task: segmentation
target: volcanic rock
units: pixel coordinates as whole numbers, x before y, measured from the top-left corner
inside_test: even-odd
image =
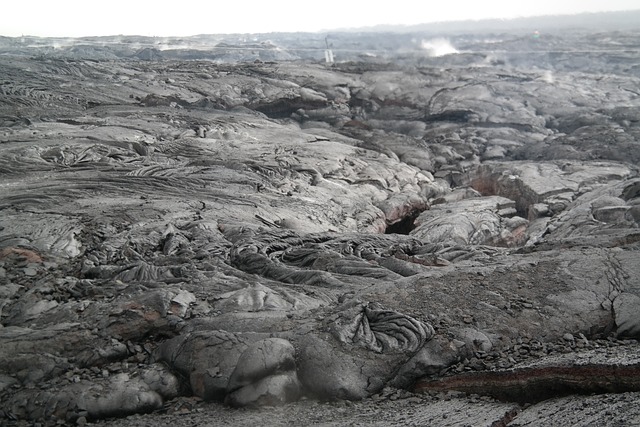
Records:
[[[506,32],[492,44],[473,35],[455,36],[461,53],[430,58],[421,46],[422,36],[335,35],[342,59],[328,67],[306,43],[325,43],[316,36],[273,35],[273,41],[227,36],[189,37],[190,49],[177,49],[173,38],[163,47],[147,38],[69,41],[35,39],[0,39],[0,293],[0,423],[80,423],[118,416],[131,425],[175,424],[178,412],[198,425],[201,415],[221,414],[220,424],[264,423],[270,413],[299,424],[308,420],[285,414],[322,414],[339,424],[353,424],[359,407],[371,425],[512,425],[532,423],[533,412],[555,423],[566,413],[563,401],[583,420],[589,416],[580,403],[594,404],[598,424],[607,401],[626,411],[638,392],[636,350],[639,333],[640,269],[637,258],[640,241],[639,107],[636,33],[619,31],[594,34],[556,33],[536,42]],[[414,386],[439,385],[427,393],[411,394]],[[229,413],[222,404],[259,408]],[[533,407],[518,406],[533,395]]]

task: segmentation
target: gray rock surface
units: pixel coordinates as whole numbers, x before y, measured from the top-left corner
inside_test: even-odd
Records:
[[[193,394],[206,400],[223,400],[227,392],[227,388],[231,377],[241,356],[248,346],[246,338],[240,335],[223,331],[201,331],[187,334],[183,334],[165,342],[157,348],[157,360],[165,362],[189,379],[189,385]]]
[[[638,393],[625,393],[621,394],[607,394],[592,396],[574,396],[552,399],[533,406],[519,414],[508,426],[529,426],[552,425],[557,423],[580,426],[585,425],[633,425],[640,422],[640,416],[638,412],[637,403],[639,397]]]
[[[234,406],[244,407],[252,405],[259,406],[269,404],[284,403],[297,400],[302,392],[297,376],[295,359],[296,355],[295,349],[291,343],[283,339],[275,338],[268,338],[252,344],[241,354],[236,366],[228,382],[226,402]]]
[[[618,333],[622,336],[634,337],[636,338],[640,337],[640,296],[632,293],[622,292],[616,296],[613,302],[613,309]]]
[[[386,51],[382,57],[358,55],[329,67],[314,60],[288,61],[302,56],[302,48],[281,49],[290,39],[255,44],[250,62],[241,62],[243,41],[219,41],[208,53],[147,48],[132,52],[128,41],[53,50],[36,41],[0,39],[0,211],[0,419],[2,423],[83,423],[117,416],[130,425],[175,424],[181,415],[197,424],[214,415],[222,424],[299,423],[307,419],[327,425],[532,425],[534,414],[555,424],[571,406],[578,422],[602,423],[606,401],[626,409],[635,398],[640,291],[640,175],[639,170],[640,100],[636,50],[608,52],[612,44],[638,45],[635,32],[585,37],[601,49],[597,52],[572,52],[580,38],[564,32],[523,58],[524,40],[505,35],[504,53],[488,54],[486,49],[441,57]],[[439,393],[409,393],[416,381],[457,381],[553,363],[564,353],[577,357],[600,352],[630,368],[631,387],[596,389],[626,394],[566,397],[522,407],[516,401],[496,402],[482,383],[468,397],[453,387]],[[565,363],[566,376],[591,391],[577,363]],[[587,54],[591,68],[570,64]],[[471,49],[486,47],[481,42],[460,38]],[[260,407],[233,412],[220,405]],[[383,45],[409,40],[390,36]],[[369,47],[368,35],[353,36]],[[204,46],[212,40],[202,36],[195,45]],[[560,379],[560,371],[553,371],[548,383]]]

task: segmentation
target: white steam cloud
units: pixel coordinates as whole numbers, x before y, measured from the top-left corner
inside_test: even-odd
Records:
[[[460,52],[453,46],[449,40],[442,38],[435,38],[437,39],[425,40],[422,41],[421,46],[427,53],[431,57],[437,57],[452,54],[456,54]]]

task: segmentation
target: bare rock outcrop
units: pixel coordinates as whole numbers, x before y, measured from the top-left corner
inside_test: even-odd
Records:
[[[155,358],[159,361],[164,361],[187,378],[193,394],[207,400],[216,400],[221,401],[225,398],[229,381],[243,352],[247,349],[250,342],[248,338],[241,335],[222,331],[201,331],[181,335],[165,342],[158,349]]]
[[[247,415],[304,407],[319,399],[343,409],[396,401],[416,411],[415,424],[517,425],[531,423],[533,408],[541,408],[543,419],[557,420],[564,412],[546,400],[564,393],[603,393],[599,405],[618,391],[620,408],[637,397],[637,340],[640,335],[640,266],[640,179],[637,149],[640,125],[636,50],[607,50],[622,41],[636,47],[637,35],[620,32],[590,39],[602,50],[574,53],[575,36],[561,35],[535,48],[561,50],[552,56],[535,53],[539,65],[517,52],[532,48],[521,38],[496,41],[506,52],[488,54],[485,42],[461,37],[460,44],[485,48],[437,58],[407,50],[354,58],[329,66],[313,61],[286,62],[284,58],[311,58],[303,49],[280,49],[293,41],[250,42],[252,53],[235,49],[249,42],[229,39],[197,52],[174,50],[136,50],[121,61],[110,45],[47,50],[37,41],[19,48],[36,56],[6,52],[8,40],[0,39],[0,284],[0,423],[75,423],[151,412],[150,417],[172,416],[174,408],[258,407]],[[395,37],[373,43],[366,35],[352,35],[366,46],[393,45]],[[568,64],[584,54],[594,63],[592,71]],[[488,397],[464,396],[455,390],[515,399],[503,404]],[[454,415],[449,409],[468,405],[474,414]],[[517,406],[529,396],[538,396],[530,409]],[[204,36],[192,40],[201,48],[212,40]],[[225,63],[245,56],[259,61]],[[408,395],[416,387],[432,393]],[[379,414],[381,423],[399,423]]]
[[[296,354],[295,349],[291,343],[283,339],[275,338],[269,338],[257,342],[248,347],[241,355],[228,383],[226,402],[233,406],[270,405],[284,403],[297,400],[301,394],[301,386],[296,374]]]

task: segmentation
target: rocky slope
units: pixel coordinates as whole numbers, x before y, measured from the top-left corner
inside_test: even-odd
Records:
[[[630,71],[638,53],[598,52],[594,68],[577,66],[583,53],[566,51],[535,67],[481,53],[409,60],[396,51],[393,64],[379,57],[329,66],[311,61],[228,63],[197,61],[122,59],[94,60],[48,56],[4,55],[0,65],[0,417],[7,426],[24,421],[83,423],[133,415],[113,424],[202,423],[214,415],[223,424],[251,424],[268,417],[285,425],[306,418],[309,423],[371,425],[553,425],[571,410],[576,425],[616,423],[618,407],[630,421],[638,421],[638,338],[640,334],[640,178],[637,165],[640,158],[640,79]],[[634,32],[601,36],[602,43],[634,39]],[[575,39],[556,37],[556,47]],[[581,398],[573,393],[605,393]],[[221,406],[262,408],[231,410]]]

